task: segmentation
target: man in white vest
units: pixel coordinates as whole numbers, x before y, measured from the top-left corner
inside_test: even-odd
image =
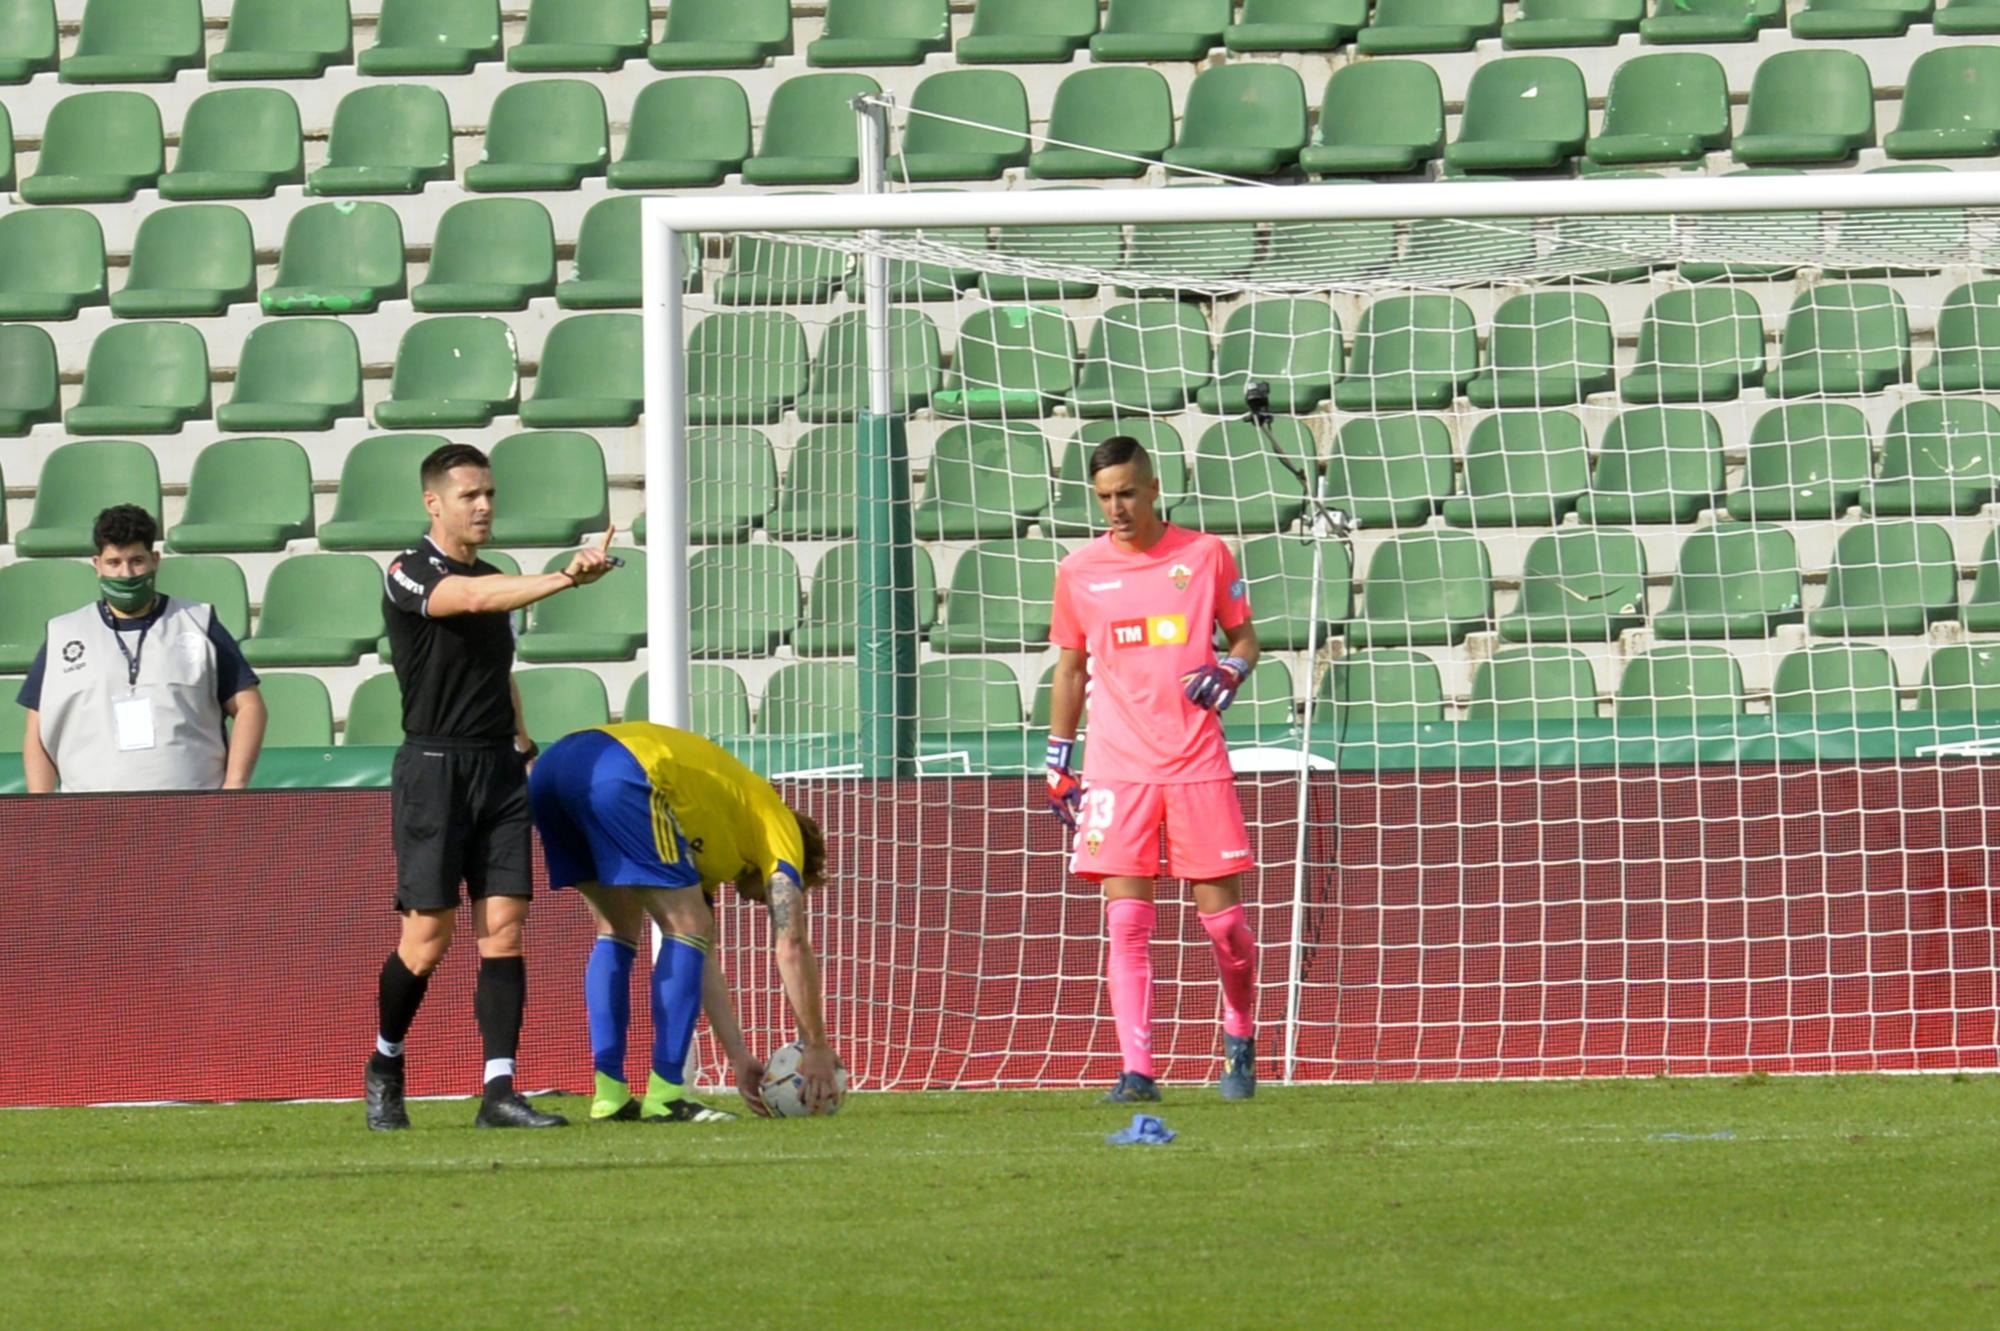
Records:
[[[28,714],[22,759],[30,793],[238,789],[247,787],[261,748],[267,717],[255,674],[211,606],[161,595],[156,590],[158,523],[140,506],[125,504],[103,510],[92,532],[101,600],[49,620],[46,638],[17,697]],[[225,729],[225,717],[234,717],[233,735]]]

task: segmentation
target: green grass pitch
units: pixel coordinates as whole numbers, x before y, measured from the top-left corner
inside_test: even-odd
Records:
[[[368,1135],[357,1104],[25,1111],[0,1115],[0,1320],[8,1327],[1031,1328],[1964,1327],[2000,1325],[2000,1225],[1994,1218],[2000,1079],[1862,1077],[1264,1089],[1252,1104],[1221,1104],[1209,1089],[1173,1088],[1160,1111],[1180,1139],[1165,1147],[1110,1147],[1103,1138],[1130,1116],[1080,1093],[858,1096],[833,1120],[694,1125],[586,1124],[541,1134],[473,1132],[470,1102],[414,1103],[412,1132]],[[581,1117],[583,1099],[543,1100]]]

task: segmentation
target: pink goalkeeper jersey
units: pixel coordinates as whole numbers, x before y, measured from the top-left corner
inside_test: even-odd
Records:
[[[1057,647],[1087,650],[1090,670],[1086,775],[1093,781],[1181,783],[1231,779],[1233,773],[1217,717],[1187,701],[1182,677],[1217,658],[1212,646],[1214,628],[1233,629],[1250,617],[1248,594],[1230,550],[1219,538],[1167,524],[1162,538],[1144,554],[1121,549],[1107,533],[1063,559],[1057,575],[1050,638]]]

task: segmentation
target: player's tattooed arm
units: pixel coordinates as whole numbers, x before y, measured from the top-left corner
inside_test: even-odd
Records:
[[[800,942],[805,941],[803,891],[787,874],[773,875],[767,887],[767,897],[774,937],[784,937]]]
[[[821,972],[807,931],[803,888],[786,874],[776,874],[768,884],[768,899],[776,958],[783,987],[796,1018],[799,1038],[807,1050],[800,1069],[808,1084],[808,1099],[811,1103],[833,1095],[835,1060],[826,1031]]]

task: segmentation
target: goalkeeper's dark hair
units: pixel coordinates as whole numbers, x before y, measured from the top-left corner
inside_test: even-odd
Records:
[[[447,443],[432,451],[423,461],[420,472],[422,488],[426,492],[436,493],[454,468],[465,467],[490,469],[491,464],[486,454],[474,446],[462,443]]]
[[[1093,479],[1103,469],[1133,463],[1138,469],[1140,479],[1152,479],[1154,473],[1149,453],[1136,437],[1121,434],[1108,437],[1093,450],[1088,461],[1088,476]]]
[[[804,888],[810,890],[823,885],[825,881],[827,850],[825,834],[815,819],[806,813],[793,809],[793,815],[800,829],[804,850],[804,863],[800,866]]]
[[[93,527],[92,538],[95,551],[100,555],[107,547],[119,548],[140,544],[151,551],[159,540],[158,524],[154,517],[141,506],[127,503],[104,508],[97,517]]]

